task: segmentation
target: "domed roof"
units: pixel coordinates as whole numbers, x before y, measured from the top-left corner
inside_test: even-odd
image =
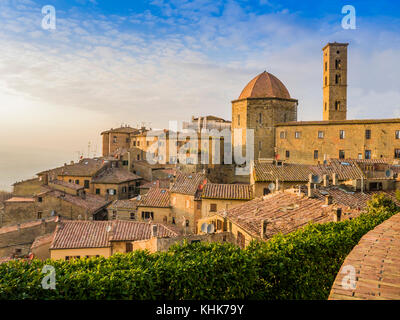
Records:
[[[290,95],[287,89],[281,81],[273,75],[265,71],[251,80],[246,86],[240,94],[239,99],[252,98],[278,98],[291,99]]]

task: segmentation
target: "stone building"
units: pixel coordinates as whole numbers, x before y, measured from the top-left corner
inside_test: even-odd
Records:
[[[242,146],[243,150],[243,154],[246,154],[246,134],[248,129],[254,130],[254,159],[263,158],[274,158],[275,136],[275,128],[278,123],[293,121],[297,121],[297,109],[298,101],[291,98],[289,92],[281,81],[273,75],[265,71],[249,82],[243,90],[237,100],[232,101],[232,134],[233,146],[236,148]],[[239,136],[240,131],[236,129],[241,129],[241,136]]]
[[[196,233],[197,227],[197,220],[201,218],[201,194],[203,189],[207,182],[207,179],[205,175],[200,173],[188,174],[178,173],[175,180],[170,189],[170,198],[172,210],[172,215],[173,223],[177,225],[182,230],[189,233]]]
[[[323,50],[323,84],[322,121],[303,121],[297,122],[297,100],[291,98],[288,91],[282,82],[267,72],[262,73],[249,82],[242,92],[238,100],[232,101],[232,129],[238,128],[243,130],[242,139],[233,139],[233,144],[246,146],[245,130],[254,129],[254,159],[265,158],[274,158],[293,163],[315,164],[322,163],[330,158],[349,159],[376,159],[385,158],[391,161],[400,160],[400,119],[385,119],[347,120],[347,53],[348,43],[327,43]]]
[[[221,184],[207,183],[204,187],[201,197],[202,199],[202,218],[213,215],[218,211],[223,210],[227,210],[235,206],[251,200],[254,198],[253,187],[248,184]]]
[[[127,253],[139,249],[147,249],[152,252],[157,251],[157,238],[170,238],[177,237],[179,233],[161,224],[151,224],[143,222],[113,220],[115,221],[62,221],[58,223],[50,247],[50,258],[56,260],[69,260],[79,258],[98,256],[109,257],[116,253]]]

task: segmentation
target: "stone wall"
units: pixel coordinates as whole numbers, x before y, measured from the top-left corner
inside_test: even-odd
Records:
[[[323,163],[323,159],[335,158],[339,158],[339,150],[343,150],[346,158],[351,158],[356,159],[360,157],[365,158],[365,151],[370,150],[372,159],[386,158],[394,160],[395,149],[400,149],[400,139],[396,139],[396,131],[400,130],[400,119],[391,119],[393,120],[371,121],[339,121],[335,123],[329,122],[318,122],[309,124],[281,125],[277,127],[276,140],[277,152],[280,158],[292,163],[299,163],[312,164]],[[371,130],[371,135],[370,139],[366,139],[366,129]],[[340,130],[344,130],[344,138],[340,140]],[[323,131],[323,138],[318,138],[318,131]],[[280,132],[285,132],[286,138],[280,138]],[[318,158],[314,159],[314,151],[318,150]],[[300,138],[295,138],[295,132],[300,132]],[[289,158],[286,157],[286,151],[289,151]]]
[[[56,223],[54,218],[50,219],[42,220],[6,227],[0,228],[0,257],[12,255],[12,254],[16,253],[16,250],[22,250],[17,254],[21,255],[25,255],[29,253],[32,244],[37,237],[50,233],[54,232],[56,227]]]

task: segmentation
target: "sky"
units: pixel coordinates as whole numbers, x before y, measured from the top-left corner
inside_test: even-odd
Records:
[[[13,182],[34,177],[36,173],[78,159],[80,155],[88,156],[101,155],[101,132],[125,124],[136,126],[145,125],[152,128],[167,128],[170,120],[187,121],[193,116],[210,114],[231,119],[231,103],[251,79],[265,70],[277,76],[287,87],[292,97],[299,100],[298,120],[322,120],[322,47],[329,42],[348,42],[348,119],[355,119],[400,117],[400,1],[349,1],[201,0],[154,0],[150,1],[72,0],[65,1],[0,0],[0,137],[0,189],[10,189]],[[56,11],[55,29],[42,29],[42,7],[52,5]],[[356,11],[356,29],[343,29],[343,5],[352,5]]]

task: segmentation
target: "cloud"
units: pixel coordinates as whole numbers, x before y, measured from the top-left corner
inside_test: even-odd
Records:
[[[71,119],[66,119],[60,129],[81,132],[82,142],[98,135],[101,130],[123,122],[135,125],[143,121],[160,128],[168,126],[168,120],[187,120],[193,115],[213,114],[231,119],[231,100],[236,99],[247,82],[265,69],[284,81],[292,97],[299,99],[299,120],[317,120],[322,118],[322,48],[328,41],[349,42],[349,116],[377,118],[398,116],[400,98],[398,94],[400,65],[397,60],[400,55],[400,42],[399,21],[389,17],[369,18],[358,17],[356,30],[341,29],[341,15],[328,15],[318,18],[305,18],[294,11],[272,5],[270,1],[262,1],[266,11],[254,10],[246,1],[180,0],[169,1],[155,0],[141,12],[132,12],[125,15],[103,15],[94,11],[83,11],[76,7],[69,9],[57,9],[57,29],[53,31],[41,29],[41,11],[39,6],[31,1],[3,1],[0,5],[0,44],[2,51],[0,58],[0,93],[7,94],[7,104],[16,106],[33,104],[50,106],[55,122],[67,112]],[[37,122],[27,122],[24,126],[40,139],[42,133],[37,131]],[[102,115],[97,118],[98,132],[94,132],[93,116]],[[4,123],[3,130],[13,129],[14,123]],[[74,111],[80,120],[78,125],[74,120]],[[59,140],[66,139],[60,131]],[[83,123],[91,123],[87,128]]]

